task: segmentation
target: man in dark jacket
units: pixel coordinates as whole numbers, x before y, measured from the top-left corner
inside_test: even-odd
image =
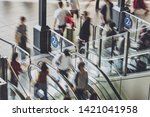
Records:
[[[83,42],[87,43],[87,51],[89,47],[89,43],[86,42],[89,42],[90,32],[90,26],[91,20],[89,16],[88,17],[88,12],[86,11],[84,11],[82,15],[83,20],[84,20],[82,25],[80,29],[79,36],[80,39],[79,44],[79,49],[83,46]]]

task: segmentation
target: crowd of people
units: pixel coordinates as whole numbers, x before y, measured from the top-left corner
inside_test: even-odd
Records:
[[[74,15],[76,15],[76,19],[81,18],[82,20],[82,24],[79,31],[79,41],[78,46],[79,50],[86,42],[87,44],[87,51],[89,47],[88,41],[89,43],[90,33],[90,29],[91,19],[89,15],[89,12],[85,10],[81,13],[80,12],[80,5],[78,0],[66,0],[67,4],[71,7],[70,11],[65,8],[64,7],[64,2],[60,0],[58,3],[58,8],[55,10],[54,15],[54,21],[53,26],[54,30],[56,30],[63,36],[67,24],[69,24],[73,29],[76,25],[74,19],[73,20]],[[114,30],[115,24],[112,20],[113,2],[110,0],[104,0],[104,5],[100,8],[99,9],[99,4],[100,0],[96,0],[95,10],[97,11],[95,12],[100,12],[102,17],[101,18],[102,26],[108,25],[109,26],[109,30],[107,31],[106,36],[111,36],[117,34]],[[78,71],[75,78],[75,91],[78,98],[79,99],[87,99],[86,95],[88,87],[88,74],[84,67],[86,63],[82,62],[81,61],[78,65]],[[16,36],[15,34],[16,43],[23,49],[29,52],[29,48],[27,48],[27,39],[28,41],[27,32],[27,27],[25,23],[26,19],[23,15],[21,18],[20,16],[20,23],[16,30]],[[57,62],[56,63],[58,67],[58,72],[63,76],[67,78],[69,77],[68,72],[71,67],[73,68],[70,55],[69,50],[66,49],[60,56]],[[37,89],[42,89],[44,93],[44,95],[43,99],[48,99],[47,92],[47,82],[46,78],[49,73],[45,62],[44,61],[41,67],[41,72],[39,72],[38,79],[36,85]],[[17,88],[18,84],[18,79],[17,79],[21,71],[22,73],[23,71],[21,65],[17,60],[18,56],[18,53],[13,53],[11,63],[11,65],[14,71],[11,70],[11,83],[15,85]],[[140,45],[139,48],[140,50],[150,48],[150,30],[145,27],[147,26],[144,26],[140,33],[139,38],[138,44]],[[133,11],[132,13],[134,14],[136,10],[140,9],[144,9],[145,11],[145,15],[147,15],[149,11],[148,7],[144,1],[145,0],[134,0],[133,3]],[[90,99],[97,99],[95,95],[96,95],[94,92]],[[25,60],[25,54],[21,52],[21,58]],[[89,0],[89,3],[85,6],[87,7],[89,6],[91,2],[95,0]],[[64,100],[65,99],[70,99],[69,96],[65,96]]]

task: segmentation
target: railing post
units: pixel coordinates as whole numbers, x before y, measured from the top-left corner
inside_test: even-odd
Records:
[[[99,42],[99,60],[98,64],[101,69],[101,62],[102,50],[102,39],[100,39]]]
[[[137,18],[136,24],[136,28],[135,39],[135,43],[137,41],[137,37],[138,31],[137,33],[138,27],[138,20]]]
[[[94,49],[95,47],[96,34],[95,27],[97,26],[92,25],[93,31],[92,39],[93,41],[93,45],[92,43]]]
[[[148,100],[150,100],[150,83],[149,85],[149,89],[148,96]]]
[[[64,39],[60,38],[60,51],[63,52],[62,47],[63,49],[63,45],[62,40]]]
[[[89,49],[89,42],[86,42],[85,45],[85,51],[86,59],[88,59]]]
[[[16,46],[14,45],[12,45],[12,52],[15,53],[16,51]]]
[[[126,76],[127,74],[127,70],[128,58],[128,54],[129,44],[130,32],[127,33],[127,38],[125,39],[124,48],[124,53],[123,66],[123,75]]]

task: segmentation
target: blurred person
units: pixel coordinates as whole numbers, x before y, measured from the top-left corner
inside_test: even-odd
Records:
[[[102,19],[101,17],[102,21],[102,25],[106,24],[107,22],[112,20],[112,13],[113,9],[112,11],[113,6],[113,2],[112,4],[111,0],[104,0],[105,4],[104,4],[101,9]]]
[[[99,5],[100,0],[89,0],[88,4],[86,5],[86,9],[90,4],[91,2],[96,1],[95,6],[95,11],[98,12],[100,10]]]
[[[77,96],[79,100],[83,100],[87,98],[87,94],[88,82],[88,74],[86,70],[85,72],[84,66],[85,68],[85,63],[84,62],[80,62],[78,65],[79,73],[78,71],[75,77],[75,89]]]
[[[134,0],[133,3],[133,14],[134,14],[136,10],[141,9],[145,10],[145,13],[143,14],[147,15],[149,11],[147,6],[144,0]]]
[[[68,79],[68,72],[71,66],[73,69],[73,66],[71,62],[71,56],[68,49],[65,49],[64,51],[60,56],[56,62],[56,64],[58,67],[58,72],[63,76],[67,77]]]
[[[77,18],[79,18],[79,11],[80,7],[79,2],[78,0],[68,0],[71,7],[71,10],[70,10],[73,18],[74,14],[76,14]]]
[[[48,68],[45,62],[43,62],[41,67],[41,71],[39,72],[38,79],[36,85],[36,86],[38,90],[37,91],[40,89],[44,92],[44,98],[43,99],[47,100],[48,99],[47,94],[47,76],[49,72],[48,73]]]
[[[65,18],[68,11],[69,10],[64,9],[63,7],[63,3],[64,2],[60,1],[58,3],[58,7],[60,8],[56,9],[55,13],[54,11],[54,16],[55,20],[54,18],[54,24],[53,28],[55,29],[57,23],[58,21],[58,29],[60,30],[60,34],[63,35],[63,33],[66,27],[66,23]]]
[[[140,29],[139,40],[147,31],[147,26],[143,25],[145,26],[142,26],[141,31]]]
[[[69,23],[69,27],[74,28],[75,26],[75,24],[72,18],[70,13],[68,12],[66,15],[65,20],[68,25]]]
[[[138,42],[140,46],[139,49],[140,50],[146,49],[150,48],[150,30],[146,30],[148,31],[142,35],[139,42]]]
[[[18,53],[15,52],[15,53],[13,53],[13,55],[12,55],[12,59],[11,59],[11,67],[13,68],[11,69],[11,79],[10,79],[10,82],[15,85],[17,87],[18,86],[18,80],[20,80],[17,78],[19,76],[20,72],[22,72],[23,71],[21,67],[21,64],[18,62],[17,58],[18,59]],[[13,69],[13,70],[12,70]],[[14,74],[15,73],[15,74]],[[17,76],[17,77],[16,76]]]
[[[20,17],[20,22],[21,22],[19,26],[17,28],[16,35],[19,35],[21,36],[18,36],[18,40],[17,44],[23,49],[26,51],[30,51],[27,49],[26,42],[27,44],[27,28],[25,24],[26,18],[23,16]],[[25,55],[21,50],[21,58],[24,59],[25,59],[26,56]],[[16,40],[17,40],[17,36],[16,36]]]
[[[89,17],[89,13],[86,11],[84,11],[82,15],[83,24],[82,25],[79,32],[79,39],[80,37],[79,44],[79,51],[81,47],[84,46],[83,42],[87,43],[87,50],[88,52],[89,45],[88,41],[89,43],[90,33],[90,28],[91,18]]]

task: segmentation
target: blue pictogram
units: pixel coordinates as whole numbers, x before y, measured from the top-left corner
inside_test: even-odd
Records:
[[[128,29],[130,29],[132,26],[132,19],[128,16],[126,16],[124,20],[124,26]]]
[[[59,44],[58,40],[56,36],[52,36],[51,39],[51,43],[55,49],[56,48],[57,48]]]

